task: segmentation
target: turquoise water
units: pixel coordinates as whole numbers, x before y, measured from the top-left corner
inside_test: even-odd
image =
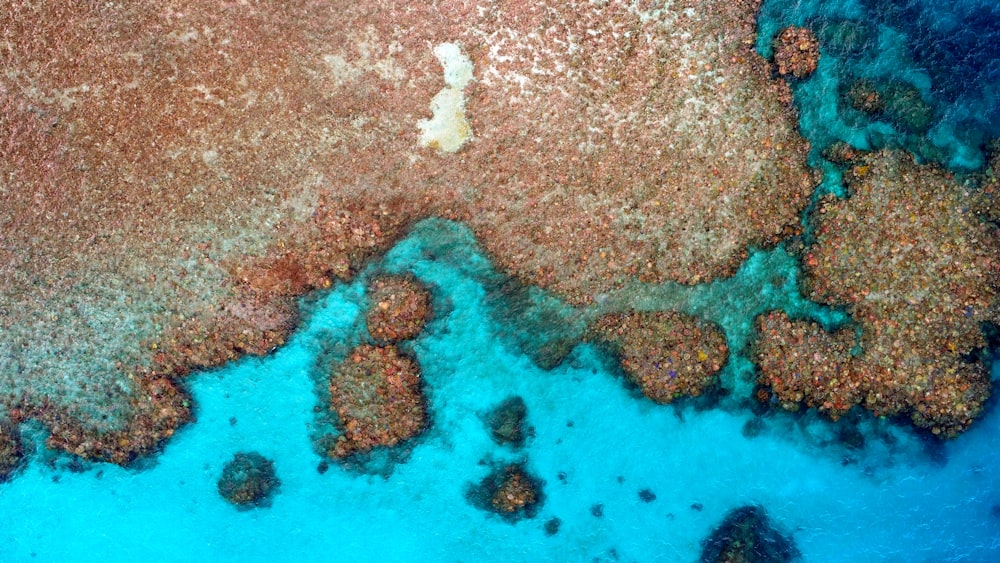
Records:
[[[428,219],[354,281],[302,299],[303,323],[287,344],[266,359],[250,358],[189,378],[197,421],[183,428],[144,468],[85,463],[44,450],[40,428],[24,429],[37,448],[29,465],[13,481],[0,485],[0,561],[130,560],[539,561],[697,561],[702,541],[733,507],[760,503],[781,531],[793,538],[805,561],[1000,561],[1000,415],[993,405],[965,436],[950,442],[929,441],[900,425],[863,415],[835,424],[807,414],[769,413],[757,419],[747,404],[754,370],[746,356],[754,315],[778,308],[833,328],[851,324],[843,313],[811,303],[798,294],[798,262],[781,248],[753,253],[734,278],[696,287],[639,285],[600,296],[592,308],[574,309],[535,288],[518,286],[494,270],[464,226]],[[824,52],[817,75],[793,86],[804,135],[814,143],[813,164],[825,172],[824,190],[840,193],[838,169],[818,156],[823,147],[839,139],[863,149],[897,145],[961,171],[982,166],[985,140],[1000,135],[1000,20],[996,5],[972,2],[767,0],[761,12],[759,50],[767,54],[771,37],[785,24],[809,25],[820,31],[834,22],[856,22],[864,40]],[[329,361],[364,339],[365,281],[379,272],[411,273],[432,289],[435,317],[418,339],[402,346],[421,363],[432,423],[400,463],[370,473],[332,463],[323,473],[313,441],[328,428],[315,411]],[[654,405],[626,385],[612,357],[579,340],[588,321],[601,314],[628,308],[681,310],[716,322],[724,329],[731,351],[720,394],[667,406]],[[933,124],[920,135],[843,107],[836,96],[842,82],[857,77],[902,80],[916,88],[933,110]],[[469,487],[506,462],[521,462],[543,482],[544,501],[536,517],[511,523],[471,505],[466,497]],[[218,495],[216,485],[224,464],[238,451],[256,451],[273,460],[281,485],[270,507],[238,512]],[[499,446],[490,439],[483,415],[514,394],[524,398],[533,435],[521,451]],[[555,535],[546,534],[545,524],[555,517],[562,523]],[[856,428],[864,438],[864,448],[846,439]],[[644,489],[656,494],[651,503],[639,498]]]
[[[190,379],[198,420],[180,431],[150,467],[136,472],[101,463],[71,471],[63,459],[47,466],[39,455],[20,476],[0,489],[0,560],[268,560],[272,559],[518,561],[556,560],[689,561],[697,559],[701,541],[732,507],[761,503],[784,532],[791,534],[807,561],[990,559],[1000,550],[1000,520],[993,514],[1000,469],[994,458],[1000,421],[994,410],[960,440],[935,447],[884,421],[861,420],[868,446],[856,451],[836,441],[837,426],[808,416],[769,415],[756,438],[744,437],[743,427],[753,416],[733,395],[707,410],[697,403],[659,407],[626,387],[607,356],[587,345],[578,345],[558,367],[544,371],[520,351],[517,338],[502,335],[519,329],[498,323],[508,302],[491,296],[484,281],[496,275],[461,225],[434,220],[425,222],[353,284],[338,286],[305,304],[307,320],[286,346],[264,360],[249,358]],[[358,338],[363,327],[364,279],[375,271],[409,271],[432,288],[436,316],[410,348],[422,366],[432,415],[431,429],[417,441],[406,463],[395,465],[387,478],[334,465],[321,475],[311,440],[315,424],[317,357]],[[544,481],[544,502],[537,517],[512,524],[467,503],[466,489],[503,461],[525,461],[529,471]],[[282,485],[270,508],[238,512],[215,492],[224,463],[243,450],[255,450],[273,460]],[[492,443],[481,415],[512,395],[524,397],[535,436],[517,453]],[[543,525],[554,516],[562,521],[557,535],[547,536]],[[646,504],[637,493],[649,488],[657,498]],[[729,323],[728,336],[738,338],[740,323]],[[750,286],[754,277],[744,272],[735,278]],[[604,505],[601,519],[591,515],[595,504]]]

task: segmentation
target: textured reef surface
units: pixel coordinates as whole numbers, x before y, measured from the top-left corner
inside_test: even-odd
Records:
[[[756,2],[606,3],[412,2],[383,9],[381,3],[212,4],[175,1],[151,4],[17,3],[0,15],[3,30],[0,136],[8,150],[2,166],[2,366],[3,402],[24,418],[42,419],[52,432],[51,444],[84,456],[126,461],[151,448],[190,416],[186,400],[169,388],[192,369],[214,366],[242,355],[267,353],[283,342],[297,321],[293,297],[352,276],[370,256],[387,249],[418,219],[435,215],[466,222],[501,268],[524,282],[552,290],[573,304],[585,304],[633,281],[698,283],[733,274],[751,246],[771,245],[795,230],[814,183],[785,85],[753,49]]]
[[[132,2],[14,1],[0,16],[0,503],[30,497],[46,480],[78,482],[90,474],[206,504],[187,506],[193,528],[223,514],[266,536],[328,501],[351,508],[335,528],[355,535],[344,552],[397,559],[421,545],[440,559],[525,559],[573,556],[597,560],[673,557],[719,561],[865,557],[867,543],[905,559],[996,553],[1000,470],[949,439],[992,445],[976,421],[990,420],[1000,326],[1000,13],[995,6],[960,0],[949,8],[875,0],[447,1]],[[804,504],[843,520],[866,511],[880,481],[916,508],[879,528],[859,514],[853,548],[823,538],[826,529],[848,530],[842,523],[809,522]],[[914,497],[907,477],[971,498],[965,507]],[[939,510],[936,533],[898,547],[920,511]],[[2,519],[21,557],[45,536]],[[432,542],[399,528],[407,509],[425,517]],[[226,531],[203,557],[250,553]],[[361,549],[368,527],[389,533],[370,554]],[[77,490],[52,506],[80,496],[113,513],[100,493]],[[171,534],[182,531],[166,512],[146,516]],[[674,527],[645,537],[650,513]],[[302,556],[328,545],[289,539]],[[738,495],[733,466],[753,477]],[[479,524],[482,543],[460,544]]]

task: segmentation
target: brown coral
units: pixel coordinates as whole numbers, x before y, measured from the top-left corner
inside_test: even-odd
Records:
[[[414,279],[398,276],[385,276],[374,279],[369,285],[368,290],[369,307],[366,317],[367,328],[372,337],[378,341],[395,342],[414,338],[419,334],[431,313],[430,293]]]
[[[915,164],[910,156],[886,151],[868,156],[847,175],[851,196],[845,201],[826,199],[817,214],[816,243],[805,253],[805,281],[809,295],[819,302],[846,307],[861,327],[860,354],[851,356],[853,334],[846,330],[830,335],[811,323],[793,322],[777,313],[760,320],[761,337],[756,350],[762,382],[773,386],[782,403],[804,402],[836,415],[858,403],[878,414],[908,413],[916,425],[949,437],[963,431],[980,412],[989,392],[988,368],[971,356],[986,344],[979,325],[997,319],[997,280],[1000,243],[995,227],[981,220],[970,210],[971,195],[949,174],[934,166]]]
[[[340,458],[369,451],[377,447],[392,447],[421,433],[427,424],[419,367],[415,361],[403,355],[393,346],[362,345],[350,352],[345,360],[334,369],[329,384],[331,407],[339,418],[343,432],[328,452],[331,457]]]
[[[294,296],[354,275],[366,259],[387,249],[414,221],[431,215],[466,221],[501,268],[524,281],[551,288],[578,305],[637,279],[694,283],[733,273],[749,245],[774,244],[795,225],[813,184],[793,112],[776,101],[785,90],[752,48],[757,0],[679,2],[667,7],[613,2],[600,6],[580,0],[451,3],[446,11],[434,3],[405,1],[386,11],[382,2],[318,3],[305,0],[249,4],[175,0],[116,3],[14,0],[0,10],[3,42],[18,48],[0,50],[0,143],[7,150],[0,162],[0,359],[0,384],[28,413],[59,412],[45,419],[67,446],[110,455],[113,442],[136,443],[122,434],[161,425],[130,420],[152,415],[136,382],[150,375],[173,378],[250,353],[264,354],[283,342],[295,320]],[[445,154],[420,145],[418,124],[445,83],[433,46],[455,42],[473,65],[474,81],[463,91],[473,139],[457,153]],[[135,452],[122,450],[113,459],[128,459]]]
[[[717,381],[717,373],[727,360],[728,350],[724,334],[712,323],[675,312],[629,312],[607,315],[597,320],[591,329],[596,338],[612,343],[619,353],[620,363],[627,377],[637,385],[649,399],[665,405],[680,396],[698,396]]]
[[[774,41],[774,61],[777,66],[778,73],[783,76],[791,75],[798,79],[802,79],[811,75],[817,68],[820,56],[819,42],[815,35],[810,29],[791,26],[784,29]]]

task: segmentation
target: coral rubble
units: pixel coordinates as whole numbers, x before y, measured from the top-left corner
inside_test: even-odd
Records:
[[[998,320],[997,276],[1000,247],[996,226],[981,219],[971,204],[976,198],[949,174],[934,166],[915,164],[911,157],[893,151],[868,155],[847,174],[850,196],[845,200],[826,199],[818,209],[815,242],[804,255],[806,291],[813,300],[847,308],[860,327],[860,341],[849,327],[830,334],[814,323],[789,319],[781,312],[758,318],[760,337],[755,350],[762,384],[769,385],[783,405],[793,408],[801,402],[837,417],[858,404],[880,415],[908,414],[916,425],[942,436],[955,436],[966,428],[982,409],[989,392],[989,373],[978,353],[986,344],[981,325]]]

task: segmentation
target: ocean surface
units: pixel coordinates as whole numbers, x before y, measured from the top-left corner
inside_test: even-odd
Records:
[[[639,285],[604,297],[591,309],[574,309],[533,288],[510,289],[463,225],[430,218],[353,281],[302,298],[303,322],[288,343],[267,358],[248,358],[189,378],[197,420],[181,429],[158,456],[133,469],[81,461],[43,449],[44,432],[29,425],[23,431],[36,448],[29,465],[13,480],[0,486],[0,561],[312,561],[696,561],[704,540],[734,507],[760,504],[780,531],[792,538],[804,561],[998,561],[1000,552],[1000,414],[994,405],[959,440],[931,440],[902,425],[863,414],[834,423],[813,414],[773,412],[759,418],[748,408],[752,367],[745,356],[754,316],[777,307],[835,328],[846,319],[842,313],[807,302],[797,291],[798,265],[782,248],[753,252],[736,277],[693,288]],[[985,141],[1000,136],[1000,6],[991,2],[767,0],[761,12],[759,49],[766,55],[775,33],[791,23],[838,35],[837,51],[824,51],[817,74],[793,87],[804,134],[814,145],[813,164],[828,173],[823,188],[839,194],[837,172],[819,156],[822,148],[839,139],[862,149],[897,146],[961,172],[983,166]],[[419,337],[403,346],[421,365],[431,418],[429,430],[379,467],[347,467],[332,461],[324,471],[314,443],[326,424],[315,412],[329,363],[364,338],[365,283],[375,274],[410,273],[431,289],[435,315]],[[626,308],[680,310],[712,320],[724,328],[733,355],[721,376],[727,395],[658,406],[627,385],[613,358],[591,344],[577,344],[559,366],[545,370],[532,361],[543,343],[578,338],[585,322],[599,313]],[[928,124],[907,129],[844,107],[837,99],[842,84],[857,78],[902,81],[914,87],[931,110]],[[467,493],[496,467],[519,462],[542,483],[543,499],[536,516],[512,522],[474,506]],[[217,483],[226,462],[245,450],[270,458],[281,484],[269,507],[237,511],[218,494]],[[523,449],[514,450],[491,441],[484,414],[514,395],[523,398],[532,433]]]

